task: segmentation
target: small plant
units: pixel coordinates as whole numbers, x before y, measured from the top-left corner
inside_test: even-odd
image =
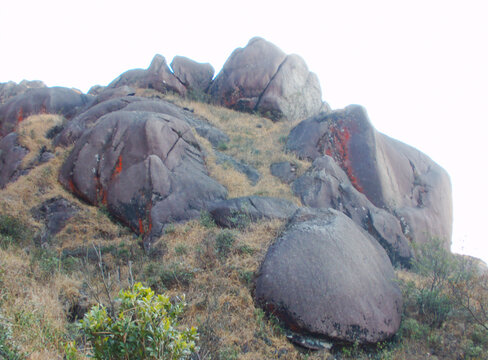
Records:
[[[204,227],[210,229],[210,228],[214,228],[216,225],[210,213],[206,211],[202,211],[200,214],[200,224]]]
[[[226,258],[230,252],[235,241],[235,238],[234,233],[228,230],[223,230],[217,235],[215,240],[216,242],[216,247],[217,255],[222,259]]]
[[[223,142],[219,142],[217,146],[217,150],[222,151],[228,150],[229,147],[228,147],[227,143]]]
[[[188,250],[185,244],[179,244],[175,246],[175,254],[179,256],[186,255],[188,252]]]
[[[129,290],[120,292],[116,300],[120,305],[115,316],[109,316],[106,308],[102,305],[96,305],[86,314],[80,324],[80,329],[92,346],[92,355],[95,359],[106,360],[147,359],[152,360],[173,359],[171,360],[188,359],[197,350],[196,343],[198,336],[197,331],[194,327],[184,330],[179,330],[177,320],[179,315],[183,312],[185,305],[184,299],[172,304],[167,296],[157,295],[150,288],[144,287],[141,283],[137,283]]]
[[[156,264],[152,263],[147,265],[144,272],[147,282],[150,286],[160,290],[169,289],[177,285],[186,286],[190,283],[194,276],[194,272],[190,269],[178,262],[174,262],[169,264]]]
[[[8,238],[8,242],[14,241],[19,242],[29,235],[28,227],[20,220],[18,218],[11,216],[7,214],[0,214],[0,236]],[[4,241],[7,242],[7,240]]]

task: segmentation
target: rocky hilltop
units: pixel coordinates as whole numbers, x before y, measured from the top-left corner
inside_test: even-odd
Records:
[[[146,252],[165,241],[165,235],[174,225],[200,218],[205,211],[219,227],[241,229],[253,223],[278,220],[287,223],[266,251],[252,285],[255,304],[281,320],[294,335],[289,337],[314,349],[319,342],[373,344],[392,337],[399,329],[402,311],[402,295],[395,278],[394,267],[409,267],[414,253],[412,246],[440,238],[446,250],[451,247],[452,203],[449,175],[421,151],[376,131],[365,109],[359,105],[333,110],[323,100],[318,78],[298,55],[288,55],[263,38],[252,38],[246,46],[235,50],[215,78],[213,66],[178,56],[168,65],[164,56],[156,55],[147,69],[128,70],[106,86],[94,86],[86,95],[72,89],[46,86],[40,82],[0,83],[0,188],[10,188],[36,168],[59,158],[58,153],[69,150],[55,174],[66,193],[106,212],[140,238]],[[212,111],[225,111],[222,107],[259,116],[291,128],[278,146],[283,156],[294,156],[298,161],[274,161],[264,170],[226,150],[237,136],[182,103],[194,99],[213,104]],[[30,211],[47,220],[41,224],[42,242],[57,235],[80,208],[66,195],[61,195]],[[286,196],[236,192],[211,169],[222,163],[233,173],[245,178],[251,190],[271,177]],[[44,146],[34,150],[22,143],[22,123],[33,116],[49,114],[62,118],[45,132]],[[262,128],[262,120],[256,120],[255,127]],[[282,155],[270,153],[268,158],[277,158]],[[305,336],[318,341],[302,341]],[[49,226],[51,219],[59,219]]]

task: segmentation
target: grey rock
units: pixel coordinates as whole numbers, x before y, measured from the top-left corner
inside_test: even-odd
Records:
[[[56,87],[46,88],[30,89],[25,92],[10,99],[4,104],[0,106],[0,136],[4,136],[15,130],[19,122],[31,115],[45,113],[62,115],[68,119],[72,117],[80,110],[91,103],[94,98],[80,93],[68,88]]]
[[[221,72],[217,75],[209,89],[209,93],[215,103],[241,111],[258,112],[274,120],[287,119],[292,121],[304,119],[316,114],[325,108],[321,98],[321,90],[317,77],[309,71],[304,61],[297,55],[287,55],[277,47],[261,38],[252,38],[245,48],[239,48],[234,51],[226,62]]]
[[[208,63],[199,63],[185,57],[179,56],[175,56],[170,66],[173,70],[174,74],[186,88],[204,92],[208,89],[212,81],[215,71],[213,67]]]
[[[286,161],[284,162],[274,163],[270,165],[270,171],[272,175],[280,179],[284,183],[289,184],[294,181],[297,177],[297,172],[296,174],[297,169],[296,165]]]
[[[362,193],[377,207],[385,210],[396,216],[400,220],[404,234],[412,241],[424,243],[435,237],[443,239],[446,249],[450,248],[452,229],[452,200],[450,179],[446,171],[420,151],[376,131],[371,124],[364,108],[356,105],[351,105],[342,110],[338,110],[328,114],[322,114],[305,120],[291,130],[286,146],[287,150],[294,152],[301,158],[313,160],[326,154],[331,156],[342,168],[355,188]]]
[[[0,83],[0,104],[4,103],[11,98],[26,92],[26,91],[30,89],[43,88],[47,86],[41,81],[37,80],[32,81],[24,80],[18,84],[12,81],[5,83]]]
[[[140,69],[134,69],[123,73],[109,84],[107,88],[115,88],[123,86],[128,86],[136,88],[146,88],[153,89],[165,93],[169,91],[182,95],[186,95],[186,88],[174,75],[169,68],[164,57],[158,54],[154,56],[154,57],[150,65],[146,70]]]
[[[76,141],[88,129],[95,125],[102,116],[114,111],[122,110],[131,111],[147,111],[171,115],[184,121],[195,129],[198,134],[207,139],[215,146],[229,141],[228,136],[219,129],[211,125],[205,118],[194,115],[192,112],[185,110],[165,100],[150,100],[146,98],[131,96],[111,98],[110,99],[91,107],[71,120],[53,142],[58,145],[68,146]]]
[[[397,218],[386,211],[375,206],[361,193],[352,185],[347,175],[332,158],[326,155],[315,159],[311,167],[292,184],[293,191],[301,200],[304,205],[314,208],[332,208],[341,212],[348,216],[359,226],[370,233],[386,250],[393,264],[409,267],[413,252],[409,242],[403,233],[400,222]]]
[[[251,222],[263,219],[277,219],[286,220],[292,216],[298,207],[290,201],[284,199],[268,197],[251,196],[243,197],[224,200],[209,204],[208,210],[217,225],[228,228],[241,227],[245,227]]]
[[[199,216],[201,210],[206,208],[208,203],[226,198],[227,194],[225,188],[209,177],[200,148],[189,126],[183,121],[170,115],[138,111],[115,111],[104,116],[78,140],[72,152],[61,168],[59,180],[69,190],[91,204],[106,206],[109,212],[126,224],[136,233],[144,236],[147,243],[160,234],[164,224],[191,219]]]
[[[250,165],[236,159],[231,156],[218,151],[214,151],[216,157],[216,161],[218,164],[222,164],[226,163],[232,166],[235,170],[244,174],[249,180],[252,185],[256,185],[259,180],[261,176],[259,172],[255,168]]]
[[[79,208],[76,205],[61,197],[55,197],[45,201],[37,207],[33,208],[31,212],[33,216],[36,220],[41,221],[45,224],[45,230],[42,235],[41,242],[45,242],[58,233],[63,229],[68,221],[79,212]]]
[[[297,333],[309,334],[322,339],[343,342],[374,343],[386,340],[395,334],[400,325],[402,309],[402,295],[397,283],[393,268],[385,251],[374,239],[343,214],[331,209],[317,209],[301,208],[291,219],[282,234],[269,249],[259,271],[256,283],[255,297],[258,304],[284,322],[288,328]]]
[[[20,176],[26,172],[22,167],[22,161],[29,151],[18,143],[18,137],[17,133],[11,133],[0,139],[0,189],[5,187],[9,183],[15,181]]]

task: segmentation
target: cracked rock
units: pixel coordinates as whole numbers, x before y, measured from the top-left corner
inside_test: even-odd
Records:
[[[164,224],[186,220],[200,216],[200,210],[207,208],[207,203],[225,198],[227,193],[224,187],[208,176],[201,150],[189,126],[183,121],[170,115],[139,111],[122,111],[111,112],[104,116],[78,140],[72,152],[63,165],[59,178],[61,183],[72,192],[91,204],[105,206],[109,212],[126,224],[135,232],[150,240],[155,236],[159,236]]]

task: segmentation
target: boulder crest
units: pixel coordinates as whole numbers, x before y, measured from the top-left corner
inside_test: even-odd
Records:
[[[155,236],[159,236],[164,225],[171,222],[176,222],[198,217],[207,203],[225,198],[227,194],[226,189],[208,176],[200,148],[189,126],[181,120],[170,115],[138,111],[113,111],[98,120],[95,126],[84,133],[63,165],[58,179],[68,189],[91,204],[106,206],[108,210],[137,233],[150,240]]]
[[[341,110],[337,110],[327,114],[319,114],[300,123],[291,130],[287,140],[286,149],[297,154],[299,158],[313,160],[324,155],[331,156],[347,175],[351,183],[359,192],[363,193],[372,204],[391,213],[399,219],[405,236],[414,242],[427,243],[433,236],[444,240],[446,248],[450,248],[452,228],[452,211],[451,186],[448,173],[427,156],[416,149],[376,131],[372,125],[364,108],[353,104]]]
[[[287,119],[291,121],[301,120],[314,115],[321,111],[328,108],[322,101],[321,89],[316,75],[309,71],[304,61],[297,55],[287,55],[273,44],[259,37],[251,39],[245,48],[237,48],[228,59],[210,87],[209,92],[212,98],[213,102],[236,110],[252,112],[258,112],[274,120]]]
[[[399,328],[402,310],[402,294],[395,280],[395,273],[386,253],[378,243],[345,215],[332,209],[319,209],[301,208],[293,216],[281,235],[269,249],[259,271],[256,283],[255,297],[258,304],[281,319],[292,331],[340,342],[376,343],[394,335]]]
[[[173,70],[174,74],[187,89],[191,89],[195,91],[204,92],[208,89],[212,81],[215,71],[213,67],[208,63],[199,63],[183,56],[175,56],[170,66]]]
[[[115,88],[123,86],[154,89],[163,93],[170,91],[174,92],[182,96],[186,94],[186,88],[176,77],[171,71],[168,66],[165,58],[161,55],[157,54],[154,57],[150,65],[146,70],[142,69],[134,69],[125,72],[119,76],[108,85],[108,88]]]
[[[72,118],[76,113],[86,106],[90,105],[94,99],[94,97],[82,94],[75,90],[62,87],[54,87],[48,88],[43,87],[39,88],[32,88],[16,96],[11,98],[4,104],[0,106],[0,137],[8,134],[16,129],[18,123],[19,123],[31,115],[47,113],[50,114],[58,114],[62,115],[68,119]]]

